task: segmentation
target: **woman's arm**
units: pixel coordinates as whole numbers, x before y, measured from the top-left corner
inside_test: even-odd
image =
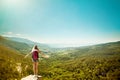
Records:
[[[25,58],[29,55],[31,54],[31,52],[26,55],[25,55],[24,59]]]
[[[43,56],[45,55],[42,53],[43,52],[38,49],[38,52]]]
[[[43,53],[42,52],[41,50],[40,52],[41,56],[45,58],[49,58],[49,55],[47,55]]]

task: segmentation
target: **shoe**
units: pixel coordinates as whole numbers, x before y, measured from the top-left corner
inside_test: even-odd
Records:
[[[33,79],[36,80],[37,80],[38,76],[39,75],[33,75]]]
[[[43,77],[39,75],[38,75],[37,77]]]

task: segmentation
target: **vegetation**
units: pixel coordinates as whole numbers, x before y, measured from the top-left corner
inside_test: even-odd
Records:
[[[90,46],[75,48],[58,49],[53,52],[55,53],[49,53],[49,54],[51,57],[47,59],[41,58],[40,57],[39,70],[39,74],[43,76],[44,80],[119,80],[120,78],[120,41],[118,42],[117,42],[102,44]],[[28,44],[24,43],[17,42],[5,39],[4,37],[0,37],[0,64],[1,62],[0,71],[0,80],[20,80],[21,78],[31,74],[33,74],[31,61],[30,56],[28,58],[24,59],[24,54],[20,54],[23,53],[28,53],[31,48]],[[25,49],[27,51],[22,51]]]
[[[1,37],[0,38],[0,64],[1,62],[0,71],[0,80],[16,80],[14,79],[20,80],[21,78],[22,77],[29,74],[31,72],[32,74],[32,70],[29,68],[25,69],[26,65],[30,65],[28,66],[31,67],[33,66],[28,64],[31,62],[30,59],[27,59],[27,60],[23,58],[25,56],[21,54],[22,50],[22,48],[23,48],[25,47],[20,48],[22,47],[17,45],[21,44],[13,41],[6,40],[5,38]],[[17,49],[13,47],[18,46]],[[7,43],[10,42],[12,43]],[[23,45],[24,47],[24,42]],[[22,72],[21,70],[22,68]]]
[[[92,46],[86,47],[78,48],[69,52],[67,51],[66,53],[68,54],[62,54],[61,57],[59,53],[59,56],[54,60],[49,62],[49,64],[52,64],[46,73],[45,77],[46,76],[47,76],[46,80],[119,80],[120,78],[120,46],[120,42],[114,42],[116,43],[111,43],[99,45]],[[64,51],[63,53],[65,53]],[[55,57],[54,55],[53,57]],[[58,61],[55,61],[56,60]]]

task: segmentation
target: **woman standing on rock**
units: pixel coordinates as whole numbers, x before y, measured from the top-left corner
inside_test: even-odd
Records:
[[[35,45],[30,53],[31,54],[32,54],[33,67],[34,76],[35,74],[37,77],[38,73],[38,62],[39,60],[38,61],[39,56],[39,52],[42,56],[42,57],[46,58],[50,57],[46,55],[41,53],[42,52],[38,49],[37,45]],[[26,58],[29,54],[24,57]]]
[[[32,56],[33,66],[34,75],[38,75],[38,63],[39,59],[38,61],[39,55],[37,54],[42,52],[38,49],[37,45],[35,45],[32,50],[31,52]]]

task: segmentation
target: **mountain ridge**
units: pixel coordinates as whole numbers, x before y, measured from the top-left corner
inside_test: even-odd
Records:
[[[59,49],[57,47],[57,50],[51,49],[55,51],[48,55],[50,55],[50,58],[46,59],[40,58],[39,74],[42,75],[45,80],[81,80],[87,79],[94,80],[119,80],[120,78],[120,71],[119,73],[120,67],[120,41],[116,41],[118,42],[112,42],[103,44],[99,44],[90,46],[79,47],[75,48],[71,48]],[[24,45],[27,43],[18,42],[6,39],[7,38],[1,37],[0,38],[0,61],[2,64],[0,67],[0,79],[3,80],[7,80],[7,79],[11,80],[16,79],[20,80],[21,78],[29,75],[33,73],[32,68],[32,64],[31,57],[29,57],[25,59],[23,54],[22,54],[19,52],[25,53],[23,50],[23,49],[27,47],[28,48],[28,47]],[[22,71],[21,73],[17,71],[16,67],[18,67],[16,66],[21,67]],[[26,53],[29,52],[29,51],[27,48]],[[5,75],[6,77],[2,76]],[[4,74],[3,72],[4,69]]]

